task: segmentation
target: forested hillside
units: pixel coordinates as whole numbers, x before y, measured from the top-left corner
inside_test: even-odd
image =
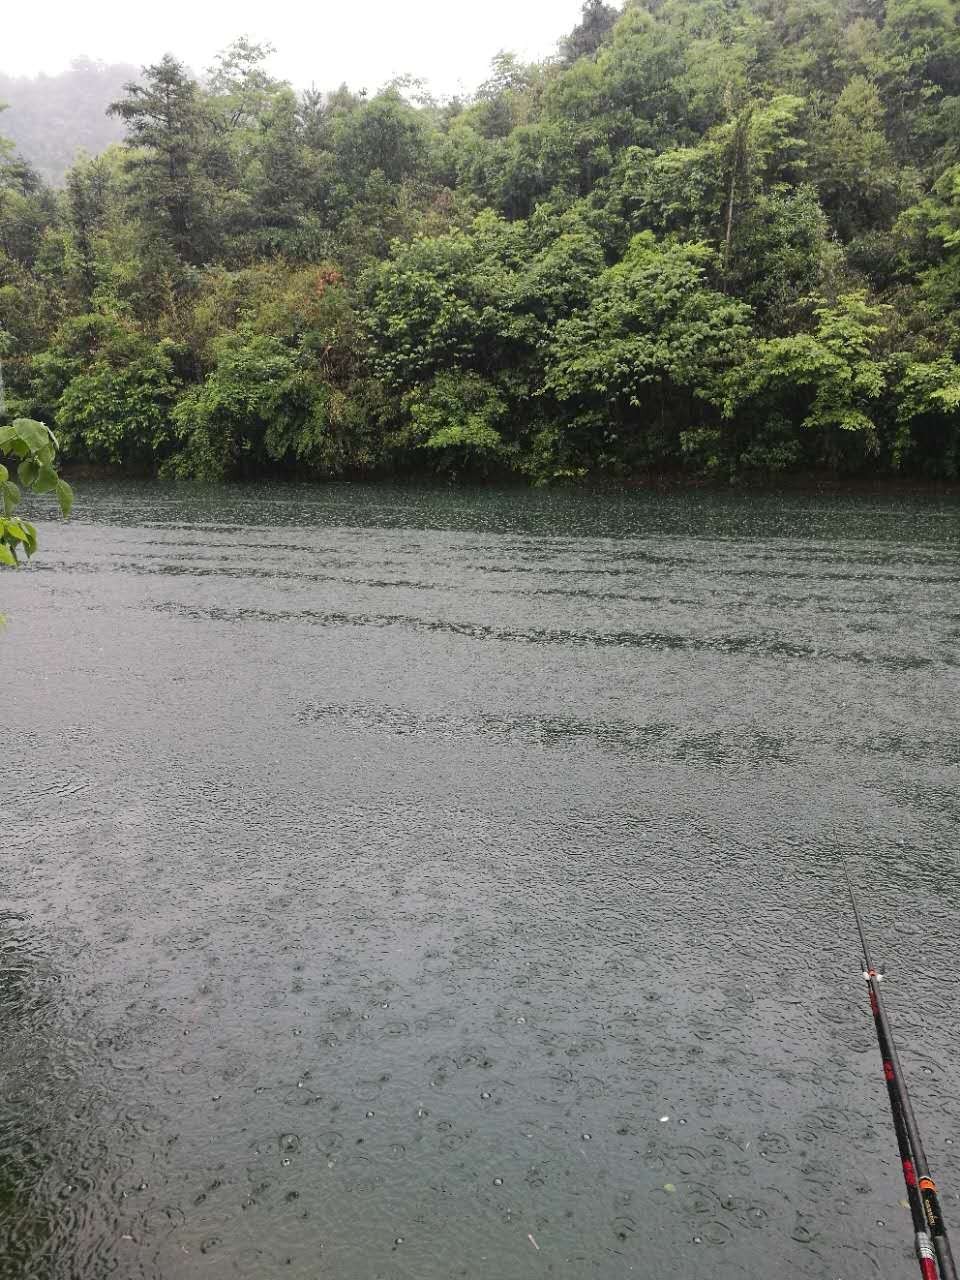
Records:
[[[0,104],[7,106],[1,128],[18,153],[31,164],[45,181],[60,187],[79,152],[95,155],[123,137],[123,123],[106,114],[107,107],[122,91],[124,85],[137,75],[138,69],[131,65],[105,65],[83,57],[74,60],[68,70],[54,76],[19,77],[0,71]]]
[[[622,12],[594,0],[553,60],[526,66],[503,54],[472,101],[435,103],[416,84],[395,84],[370,98],[345,91],[299,94],[266,76],[260,49],[238,41],[201,86],[170,56],[126,87],[111,109],[128,140],[73,168],[58,195],[10,152],[0,167],[0,344],[10,412],[53,424],[70,459],[210,478],[277,472],[317,477],[447,469],[461,475],[511,471],[536,479],[664,471],[753,479],[796,470],[956,477],[960,453],[960,0],[629,0]]]

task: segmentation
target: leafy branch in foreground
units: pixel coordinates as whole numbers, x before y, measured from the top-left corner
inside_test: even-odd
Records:
[[[48,427],[37,421],[21,418],[9,425],[0,427],[0,454],[18,459],[17,476],[21,486],[38,494],[55,493],[63,518],[69,517],[74,496],[70,487],[58,474],[54,465],[58,448],[56,437]],[[2,501],[2,514],[0,518],[0,565],[17,568],[21,552],[28,558],[35,552],[37,545],[36,528],[31,522],[13,513],[21,500],[21,488],[11,479],[8,467],[0,462],[0,497]]]

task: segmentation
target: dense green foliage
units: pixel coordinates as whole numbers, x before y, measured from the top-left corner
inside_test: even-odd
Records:
[[[582,21],[548,62],[530,66],[501,54],[473,100],[436,103],[414,82],[395,82],[372,98],[347,92],[296,94],[264,73],[264,49],[239,40],[199,82],[170,56],[128,85],[110,110],[127,127],[126,143],[77,164],[56,194],[9,150],[0,164],[0,346],[12,412],[53,422],[68,459],[217,479],[264,471],[333,477],[412,469],[481,474],[510,471],[535,479],[673,471],[748,479],[793,470],[956,478],[960,464],[960,0],[628,0],[623,10],[588,0]]]

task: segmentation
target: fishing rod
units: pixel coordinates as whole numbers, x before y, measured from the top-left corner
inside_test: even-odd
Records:
[[[957,1273],[935,1183],[932,1178],[883,1000],[880,984],[883,974],[873,964],[862,921],[855,889],[842,851],[840,857],[863,950],[863,976],[868,985],[869,995],[878,1041],[914,1228],[916,1252],[923,1280],[938,1280],[938,1264],[940,1280],[957,1280]]]

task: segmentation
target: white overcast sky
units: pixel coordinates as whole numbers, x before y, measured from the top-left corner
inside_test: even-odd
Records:
[[[492,57],[502,48],[533,60],[553,53],[557,42],[579,19],[583,0],[306,0],[162,0],[159,4],[137,0],[48,0],[30,4],[10,0],[0,24],[0,70],[13,75],[60,72],[77,56],[142,65],[170,50],[196,71],[209,65],[217,51],[241,33],[276,46],[271,70],[300,87],[334,88],[341,82],[372,92],[396,74],[408,73],[424,78],[438,95],[473,89],[484,79]]]

